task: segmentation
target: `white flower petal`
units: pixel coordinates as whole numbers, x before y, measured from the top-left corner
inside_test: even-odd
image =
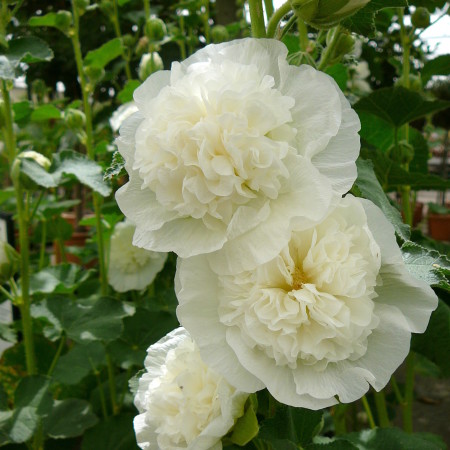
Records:
[[[135,101],[139,108],[142,114],[146,116],[149,112],[150,105],[149,104],[153,98],[157,97],[161,90],[165,87],[170,84],[170,71],[161,70],[154,73],[143,82],[135,91],[133,96]]]

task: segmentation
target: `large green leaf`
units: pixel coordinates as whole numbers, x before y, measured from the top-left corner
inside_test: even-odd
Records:
[[[67,336],[77,342],[84,342],[100,340],[105,341],[110,341],[118,338],[123,330],[123,318],[131,315],[135,312],[133,307],[115,299],[106,297],[95,299],[73,301],[65,297],[51,297],[44,299],[41,303],[32,305],[32,315],[37,318],[43,318],[49,323],[44,329],[44,334],[47,338],[55,340],[60,337],[63,331],[67,334]]]
[[[356,33],[365,36],[373,35],[375,31],[375,16],[378,11],[385,8],[402,7],[408,6],[407,0],[371,0],[366,6],[350,17],[343,22],[343,26]]]
[[[257,435],[259,431],[259,427],[258,420],[256,414],[257,404],[255,407],[249,398],[247,402],[246,409],[244,415],[239,418],[235,424],[231,433],[230,438],[231,442],[240,446],[244,446],[250,442]]]
[[[427,61],[421,71],[421,77],[423,84],[427,83],[433,75],[448,75],[450,72],[450,54],[444,54],[446,55],[441,55],[431,60]]]
[[[437,309],[432,313],[429,324],[424,334],[414,334],[412,338],[412,349],[417,352],[423,355],[437,365],[440,369],[443,376],[450,377],[450,359],[448,356],[448,350],[450,347],[450,308],[445,302],[440,299]]]
[[[37,375],[29,376],[22,379],[16,389],[14,396],[14,404],[15,408],[32,407],[36,408],[36,412],[41,416],[48,414],[52,406],[52,397],[49,390],[50,384],[50,378],[48,377]]]
[[[36,121],[44,121],[52,119],[61,119],[62,115],[60,110],[53,105],[49,104],[45,104],[37,107],[31,114],[31,120]]]
[[[142,308],[138,308],[132,317],[127,317],[123,320],[124,330],[119,339],[112,342],[108,345],[109,352],[117,363],[123,368],[127,369],[132,366],[142,366],[144,360],[146,355],[146,349],[152,344],[156,342],[164,336],[170,331],[177,327],[178,323],[175,317],[167,312],[153,311],[152,312]]]
[[[111,417],[105,420],[100,421],[97,425],[87,431],[83,437],[81,450],[138,450],[133,425],[134,413],[123,413],[118,416]]]
[[[48,46],[46,42],[39,38],[28,36],[30,37],[25,37],[13,39],[8,42],[8,49],[3,53],[12,65],[16,67],[22,62],[29,64],[34,62],[49,61],[53,58],[53,51]]]
[[[53,378],[62,384],[73,385],[79,383],[82,379],[101,365],[105,363],[105,350],[103,344],[97,341],[93,341],[86,344],[75,344],[72,350],[60,357],[55,367],[53,374]]]
[[[88,279],[92,275],[92,271],[83,269],[80,266],[71,264],[63,264],[55,266],[50,266],[30,276],[30,292],[33,294],[41,293],[42,294],[57,293],[61,294],[66,293],[71,293],[75,291],[79,285]]]
[[[97,49],[92,51],[89,51],[84,59],[83,66],[91,66],[99,68],[104,68],[109,62],[118,57],[122,54],[123,45],[120,38],[116,38],[109,41]]]
[[[398,428],[376,428],[346,435],[338,438],[352,443],[356,445],[359,450],[386,450],[390,449],[401,450],[443,450],[447,447],[440,437],[427,433],[419,433],[409,434]]]
[[[51,412],[48,417],[44,419],[43,424],[44,432],[51,437],[59,439],[74,437],[82,435],[86,429],[92,427],[98,422],[98,418],[92,411],[91,406],[87,401],[79,399],[66,399],[61,401],[55,401]]]
[[[394,207],[390,203],[377,178],[374,172],[372,163],[370,161],[359,158],[357,161],[358,176],[355,183],[365,198],[369,199],[380,208],[388,219],[393,225],[396,232],[403,240],[408,240],[410,235],[410,230],[408,225],[404,224],[400,212]]]
[[[63,32],[63,33],[67,33],[72,23],[72,14],[68,11],[59,11],[56,13],[52,12],[42,16],[35,16],[30,19],[28,23],[30,26],[45,27],[51,27],[56,28]]]
[[[103,196],[107,196],[111,193],[111,188],[103,179],[103,172],[101,167],[96,162],[91,160],[85,156],[70,150],[65,150],[54,155],[52,166],[48,172],[35,162],[27,159],[23,160],[21,170],[38,185],[47,188],[56,187],[65,182],[68,178],[75,178],[81,183],[89,187]]]
[[[450,102],[442,101],[429,101],[425,99],[418,93],[399,86],[379,89],[360,100],[353,106],[358,113],[365,112],[379,117],[396,129],[403,125],[426,115],[450,107]]]

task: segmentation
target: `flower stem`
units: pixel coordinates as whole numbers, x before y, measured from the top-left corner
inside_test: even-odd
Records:
[[[273,13],[268,23],[267,30],[267,38],[274,38],[276,34],[278,26],[283,17],[292,10],[292,7],[290,1],[287,1]]]
[[[401,393],[395,377],[393,374],[391,378],[391,384],[397,401],[403,408],[404,402],[404,401],[403,397]]]
[[[210,9],[209,0],[205,0],[204,3],[205,8],[205,12],[202,17],[202,19],[204,27],[204,33],[206,42],[208,45],[211,41],[210,34],[210,26],[209,22],[210,16]]]
[[[249,6],[252,32],[252,36],[256,38],[262,38],[266,37],[266,33],[263,13],[262,0],[249,0]]]
[[[363,396],[361,400],[365,411],[367,415],[369,423],[371,429],[373,429],[376,427],[372,412],[369,404],[367,400],[366,396]]]
[[[116,389],[114,373],[114,367],[110,356],[107,352],[106,356],[108,375],[108,380],[110,392],[112,411],[113,411],[113,415],[118,415],[116,414],[120,411],[119,410],[116,399]]]
[[[329,61],[332,55],[339,40],[340,31],[341,29],[340,25],[337,25],[334,29],[333,38],[332,36],[331,42],[327,46],[323,52],[320,59],[318,66],[318,70],[324,71],[328,66]]]
[[[38,269],[41,270],[44,268],[45,262],[46,243],[47,235],[47,222],[46,220],[42,220],[41,225],[41,242],[40,247],[39,258]]]
[[[6,80],[1,80],[1,87],[2,95],[4,102],[5,128],[5,144],[7,152],[9,165],[11,167],[14,160],[16,156],[16,142],[15,135],[13,129],[13,119],[12,106],[9,91]]]
[[[78,74],[82,92],[84,112],[86,119],[86,149],[88,157],[92,160],[95,160],[95,155],[93,133],[93,129],[92,110],[90,102],[90,96],[92,87],[88,87],[83,67],[83,62],[79,37],[79,15],[74,1],[72,1],[72,6],[74,21],[74,28],[71,36],[75,57]],[[93,191],[93,203],[96,220],[99,268],[99,272],[102,295],[106,295],[108,291],[108,286],[106,268],[104,239],[100,205],[101,199],[97,193]]]
[[[16,301],[15,297],[12,296],[10,292],[1,285],[0,286],[0,292],[7,297],[14,305],[15,299]]]
[[[300,50],[304,52],[306,52],[307,48],[308,48],[309,40],[307,32],[307,26],[304,21],[300,18],[298,18],[297,21],[297,25],[299,33],[299,38]]]
[[[338,404],[333,407],[333,412],[332,417],[335,430],[335,434],[339,436],[345,434],[347,431],[346,417],[345,416],[348,405],[342,404]]]
[[[144,11],[145,15],[145,18],[147,21],[150,16],[151,11],[150,4],[150,0],[143,0]]]
[[[65,334],[62,334],[59,344],[59,345],[47,373],[48,376],[51,376],[55,368],[60,356],[63,349],[66,341],[66,337]]]
[[[404,397],[403,420],[403,427],[406,432],[411,433],[413,432],[413,422],[412,418],[414,390],[414,380],[415,358],[414,353],[410,352],[406,360],[406,368],[405,391]]]
[[[117,0],[112,0],[113,8],[113,13],[110,17],[112,23],[115,31],[116,36],[121,39],[122,39],[122,34],[120,29],[119,16],[118,11]],[[127,56],[126,51],[123,47],[122,52],[122,57],[125,63],[125,72],[128,80],[132,80],[132,76],[130,67],[129,63],[129,59]]]
[[[390,423],[388,415],[387,410],[384,392],[382,391],[378,392],[374,391],[374,398],[380,427],[385,428],[390,427]]]
[[[267,20],[269,21],[274,12],[273,0],[264,0],[264,5],[265,7]]]

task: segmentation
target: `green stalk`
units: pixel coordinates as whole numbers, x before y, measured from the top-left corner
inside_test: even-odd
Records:
[[[403,420],[403,427],[406,432],[411,433],[413,432],[413,408],[414,386],[414,378],[415,360],[414,353],[410,352],[406,360],[406,368],[405,391],[404,397]]]
[[[367,415],[369,423],[371,429],[373,429],[376,427],[372,412],[369,404],[367,400],[366,396],[363,396],[361,400],[365,411]]]
[[[10,292],[7,291],[1,284],[0,286],[0,292],[4,295],[14,304],[16,300],[14,296],[12,296]]]
[[[262,38],[266,37],[266,33],[265,26],[264,17],[263,13],[262,0],[248,0],[249,5],[250,15],[251,20],[252,36],[256,38]]]
[[[45,260],[46,245],[47,231],[47,222],[46,220],[42,220],[41,224],[41,240],[39,256],[39,262],[38,269],[41,270],[44,268]]]
[[[288,0],[279,8],[274,12],[270,19],[268,23],[267,30],[267,38],[274,38],[276,34],[278,26],[283,17],[292,10],[291,4]],[[253,19],[252,22],[253,24]]]
[[[55,368],[60,356],[63,349],[66,341],[66,337],[65,334],[62,334],[59,344],[59,345],[52,361],[47,373],[48,376],[51,376]]]
[[[14,160],[16,156],[16,142],[15,135],[13,129],[13,123],[12,106],[10,97],[9,92],[6,81],[2,79],[1,86],[2,95],[4,102],[5,128],[5,146],[6,146],[9,165],[11,167]]]
[[[206,42],[208,45],[211,41],[210,36],[210,26],[209,22],[210,14],[210,9],[209,0],[205,0],[205,12],[203,16],[203,20],[205,37]]]
[[[346,411],[349,405],[343,404],[338,404],[333,407],[333,411],[332,418],[335,430],[335,435],[342,435],[347,433],[346,415]]]
[[[391,380],[391,385],[393,389],[396,399],[399,405],[401,405],[403,408],[404,402],[404,400],[394,375],[392,375]]]
[[[97,369],[94,369],[94,373],[97,381],[97,386],[99,390],[99,393],[101,406],[103,417],[106,419],[108,416],[108,411],[107,411],[105,395],[100,377],[100,375]]]
[[[112,0],[113,6],[113,14],[110,18],[112,22],[115,32],[116,36],[122,40],[122,34],[120,29],[119,16],[118,11],[117,0]],[[126,50],[122,48],[122,57],[125,63],[125,72],[128,80],[131,80],[132,78],[131,70],[129,64],[129,59],[126,54]]]
[[[327,67],[331,56],[332,56],[339,39],[339,35],[341,30],[341,26],[337,25],[334,30],[334,33],[332,39],[330,43],[325,49],[321,56],[318,66],[318,70],[324,71]]]
[[[186,59],[187,55],[186,48],[186,44],[184,40],[185,39],[182,39],[176,42],[178,43],[180,50],[181,58],[182,60]],[[184,17],[181,13],[179,16],[179,20],[180,34],[185,37],[185,28]]]
[[[381,428],[386,428],[391,426],[390,423],[388,415],[387,410],[384,392],[382,391],[378,392],[374,391],[374,396],[377,412],[379,423]]]
[[[273,0],[264,0],[264,2],[266,13],[267,21],[269,21],[274,12]]]
[[[107,352],[106,356],[107,364],[108,376],[108,380],[110,392],[112,411],[113,411],[113,415],[117,415],[119,411],[118,404],[117,406],[116,389],[114,375],[114,367],[110,356]]]
[[[95,155],[93,133],[92,107],[89,101],[91,92],[91,88],[87,84],[83,68],[83,60],[81,51],[81,47],[79,39],[79,16],[76,6],[72,0],[72,6],[74,22],[74,27],[71,36],[82,94],[83,100],[84,113],[86,118],[86,149],[88,157],[92,160],[95,160]],[[93,202],[96,221],[100,279],[102,295],[106,295],[108,291],[108,286],[106,269],[105,250],[102,221],[101,216],[101,198],[97,193],[93,192]]]
[[[303,20],[299,18],[298,17],[297,24],[298,29],[299,33],[299,36],[300,50],[304,52],[306,52],[307,49],[309,44],[309,40],[307,32],[307,26]]]
[[[150,16],[151,12],[150,4],[150,0],[143,0],[144,10],[145,14],[145,18],[147,21]]]

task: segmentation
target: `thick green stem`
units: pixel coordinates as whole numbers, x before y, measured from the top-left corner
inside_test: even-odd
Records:
[[[115,32],[116,36],[121,39],[122,39],[122,34],[120,28],[119,16],[118,11],[117,0],[112,0],[113,6],[113,13],[111,17],[111,21],[113,25]],[[132,80],[132,76],[128,58],[125,49],[123,49],[122,52],[122,57],[125,63],[125,72],[128,80]]]
[[[76,5],[72,1],[72,6],[74,21],[74,28],[71,36],[82,94],[83,100],[84,112],[86,119],[86,149],[88,157],[92,160],[95,160],[95,155],[93,133],[93,129],[92,110],[90,102],[91,90],[93,88],[88,86],[84,72],[83,66],[83,62],[79,37],[79,17]],[[105,249],[100,204],[101,206],[101,198],[98,194],[94,192],[93,197],[94,210],[96,218],[99,266],[99,272],[102,295],[106,295],[108,291],[107,275],[106,270]]]
[[[307,49],[309,44],[309,40],[307,32],[307,26],[303,20],[299,18],[297,20],[297,25],[299,33],[299,39],[300,47],[301,51],[306,52]]]
[[[414,353],[410,352],[406,360],[406,368],[405,391],[404,397],[403,420],[403,427],[406,432],[411,433],[413,432],[413,408],[414,386],[414,380],[415,360]]]
[[[367,415],[369,423],[371,429],[373,429],[376,427],[372,412],[369,404],[367,400],[366,396],[363,396],[361,400],[365,411]]]
[[[59,345],[47,373],[48,376],[51,376],[55,368],[60,356],[65,344],[66,340],[65,334],[63,334],[60,340]]]
[[[106,354],[107,365],[108,375],[108,381],[110,393],[112,410],[113,411],[113,415],[115,415],[119,412],[119,408],[117,404],[117,397],[114,372],[114,367],[111,358],[109,354]]]
[[[1,87],[2,95],[4,102],[5,130],[5,144],[7,151],[9,166],[11,167],[14,160],[16,156],[16,141],[14,132],[13,127],[13,113],[11,101],[9,92],[6,80],[1,80]]]
[[[334,30],[333,36],[331,41],[322,54],[318,65],[318,70],[324,71],[327,67],[330,59],[334,52],[336,46],[339,40],[341,28],[340,25],[337,25]]]
[[[384,428],[389,427],[390,427],[390,423],[388,415],[387,409],[384,392],[382,391],[378,392],[374,391],[374,398],[377,411],[378,418],[380,427]]]
[[[105,394],[103,389],[103,385],[100,376],[99,372],[95,369],[94,368],[94,373],[96,377],[98,390],[99,390],[99,394],[102,412],[104,418],[106,419],[108,416]]]
[[[41,240],[39,256],[39,264],[38,266],[39,270],[43,270],[45,263],[46,244],[47,234],[47,222],[46,220],[42,220],[41,225]]]
[[[263,10],[262,4],[262,0],[249,0],[249,6],[252,32],[252,36],[256,38],[262,38],[266,37],[266,33],[265,26]]]
[[[147,21],[150,16],[151,12],[150,4],[150,0],[143,0],[144,9],[145,17],[145,18]]]
[[[264,2],[266,13],[267,21],[269,21],[274,12],[273,0],[264,0]]]
[[[267,30],[267,38],[274,38],[276,34],[278,26],[283,17],[292,10],[291,4],[288,0],[279,8],[274,12],[270,19],[268,23]]]
[[[16,299],[15,298],[15,297],[11,295],[11,293],[2,286],[0,284],[0,292],[12,302],[14,303]]]
[[[347,433],[346,414],[347,409],[349,405],[343,404],[339,404],[333,407],[333,412],[332,417],[336,435],[342,435]]]

